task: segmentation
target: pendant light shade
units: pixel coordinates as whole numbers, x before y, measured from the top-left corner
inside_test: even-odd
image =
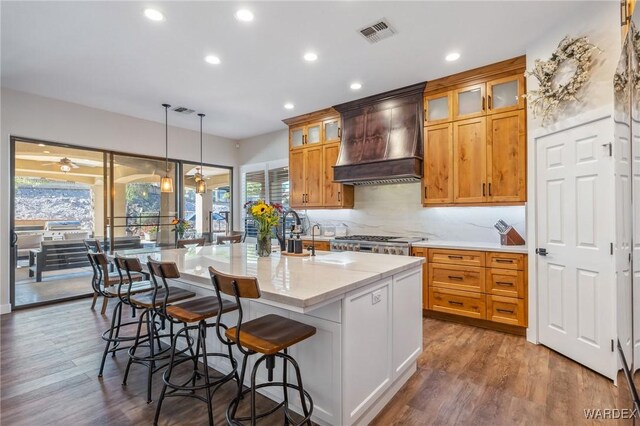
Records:
[[[168,108],[171,106],[168,104],[161,104],[165,109],[165,176],[161,178],[161,182],[160,187],[162,193],[174,193],[173,179],[169,176],[168,157]]]
[[[201,194],[206,193],[207,189],[206,181],[204,177],[203,160],[202,161],[203,153],[203,129],[202,125],[205,114],[199,112],[200,122],[200,165],[199,176],[196,177],[196,193]]]

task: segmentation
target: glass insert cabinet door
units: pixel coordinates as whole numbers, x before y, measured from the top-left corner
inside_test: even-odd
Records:
[[[524,108],[524,77],[520,75],[517,75],[491,81],[487,83],[487,108],[489,113],[506,111]]]
[[[305,134],[305,130],[304,126],[299,126],[301,127],[292,128],[290,131],[290,146],[294,148],[296,147],[300,147],[304,145]]]
[[[484,83],[461,88],[454,91],[454,119],[476,117],[485,114],[485,110],[486,106],[485,101],[485,85]]]
[[[322,140],[321,136],[322,132],[322,123],[315,123],[306,126],[306,137],[305,144],[313,144],[320,143]]]
[[[340,124],[340,118],[335,118],[333,119],[326,120],[323,122],[324,142],[339,142],[341,137]]]
[[[424,100],[425,125],[429,125],[438,124],[452,120],[452,92],[443,93],[426,96]]]

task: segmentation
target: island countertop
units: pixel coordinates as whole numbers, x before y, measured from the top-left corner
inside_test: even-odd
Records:
[[[207,246],[188,249],[172,249],[142,253],[136,250],[116,252],[123,256],[137,255],[144,265],[149,255],[154,260],[175,262],[181,274],[181,278],[188,282],[205,286],[212,286],[208,270],[209,265],[226,274],[257,277],[263,299],[303,310],[339,297],[353,290],[403,271],[418,267],[425,262],[423,258],[417,257],[351,252],[332,252],[318,251],[315,257],[301,257],[283,256],[278,252],[272,253],[270,257],[258,258],[253,244],[232,244],[228,245]]]

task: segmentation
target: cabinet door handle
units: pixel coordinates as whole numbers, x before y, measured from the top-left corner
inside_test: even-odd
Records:
[[[491,185],[493,184],[489,183],[488,184],[488,195],[491,196],[492,196]]]
[[[447,302],[451,305],[459,306],[463,306],[463,303],[461,302],[453,301],[449,301]]]
[[[513,283],[509,282],[497,281],[496,282],[495,284],[499,286],[512,287],[513,287]]]
[[[482,96],[482,111],[485,111],[486,108],[485,107],[486,102],[485,101],[485,96]]]
[[[463,259],[463,256],[459,255],[448,255],[448,258],[451,259],[461,259],[459,260]]]
[[[488,99],[487,102],[487,107],[489,110],[492,109],[492,99],[491,95],[488,95],[487,98]]]
[[[341,127],[338,127],[338,138],[341,138],[342,134],[342,130]]]
[[[341,202],[341,191],[338,191],[337,198],[338,202]]]
[[[428,197],[427,193],[428,194],[427,186],[425,186],[424,189],[424,198],[427,199]]]
[[[448,278],[451,280],[463,281],[464,279],[464,277],[458,276],[453,276],[449,275]]]
[[[628,18],[627,9],[627,5],[625,0],[621,0],[620,2],[621,12],[621,26],[625,26],[627,24]]]
[[[486,196],[486,184],[484,183],[482,183],[482,195],[483,197]]]
[[[510,310],[498,308],[496,308],[496,311],[502,313],[510,314],[514,314],[514,310]]]

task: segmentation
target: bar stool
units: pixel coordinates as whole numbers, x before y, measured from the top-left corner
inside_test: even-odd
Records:
[[[163,375],[164,384],[158,402],[153,425],[157,425],[164,397],[177,396],[193,397],[207,403],[209,424],[214,425],[213,416],[212,399],[215,392],[225,383],[235,378],[238,384],[237,363],[232,354],[232,347],[234,343],[224,338],[220,334],[219,329],[227,330],[227,326],[219,321],[207,324],[206,320],[214,317],[219,318],[222,314],[233,311],[238,309],[236,303],[213,296],[207,296],[166,307],[166,313],[168,320],[177,324],[197,323],[197,325],[184,326],[174,335],[171,347],[171,358],[167,369]],[[198,331],[195,356],[176,359],[178,337],[183,333],[187,336],[190,331]],[[210,376],[209,371],[208,361],[209,357],[219,357],[228,359],[231,365],[231,371],[225,375]],[[206,340],[208,327],[215,327],[221,343],[227,347],[228,354],[207,351]],[[193,361],[193,370],[190,377],[186,382],[178,383],[171,380],[174,368],[187,361]],[[165,279],[163,268],[153,265],[155,274]],[[205,390],[207,397],[195,394],[200,390]],[[199,371],[198,362],[201,358],[204,371]],[[204,377],[204,384],[196,382]]]
[[[147,378],[147,403],[152,402],[151,396],[152,390],[152,379],[154,373],[167,366],[171,355],[171,345],[163,349],[160,338],[174,339],[174,322],[169,321],[169,331],[163,335],[158,328],[158,319],[161,324],[161,329],[165,330],[165,322],[167,318],[166,309],[169,304],[194,297],[196,293],[174,286],[169,286],[166,280],[180,277],[177,267],[173,262],[156,262],[149,258],[147,265],[150,273],[153,290],[147,293],[132,295],[129,300],[136,309],[142,309],[133,346],[128,349],[129,359],[126,367],[122,384],[126,387],[129,372],[132,364],[140,364],[148,367]],[[193,340],[187,334],[187,348],[176,354],[181,355],[188,350],[194,356],[192,350]],[[147,335],[141,335],[142,323],[146,321]],[[142,348],[148,348],[148,353],[140,355],[135,353]],[[162,288],[158,283],[158,276],[161,276]],[[158,351],[154,350],[157,342]]]
[[[226,419],[229,424],[241,425],[241,421],[250,420],[252,426],[256,424],[256,420],[271,414],[284,406],[285,424],[296,424],[291,417],[289,412],[288,389],[298,390],[304,415],[299,425],[306,423],[311,426],[310,420],[313,410],[313,401],[308,392],[303,389],[301,374],[298,364],[287,352],[288,348],[316,334],[316,328],[294,320],[277,315],[271,314],[242,323],[243,311],[240,298],[257,299],[261,297],[257,278],[226,275],[209,266],[211,278],[218,298],[222,300],[222,294],[233,296],[238,307],[238,318],[237,325],[226,330],[225,337],[235,343],[238,349],[243,355],[242,367],[238,384],[238,394],[231,402],[226,413]],[[284,400],[275,407],[264,413],[256,414],[256,390],[269,386],[282,387]],[[247,393],[251,393],[251,417],[235,417],[240,401]],[[262,354],[255,363],[252,370],[250,388],[242,390],[248,357],[257,353]],[[273,372],[276,357],[283,359],[283,382],[273,382]],[[265,361],[268,372],[268,383],[256,384],[256,375],[258,368]],[[287,382],[287,363],[291,364],[295,370],[297,385]],[[217,323],[220,323],[222,313],[218,312]]]
[[[101,254],[103,255],[93,258],[89,255],[89,261],[93,271],[92,287],[94,291],[93,300],[91,309],[94,309],[98,296],[103,295],[103,302],[101,312],[104,316],[106,312],[107,306],[109,299],[114,297],[105,296],[105,292],[103,290],[109,287],[116,286],[121,283],[121,276],[116,272],[109,272],[110,266],[107,256],[101,251],[88,250],[88,255],[93,254]],[[145,275],[140,272],[133,272],[130,277],[134,281],[143,281]]]
[[[117,351],[129,348],[127,347],[120,347],[122,343],[135,341],[135,336],[120,336],[120,331],[123,327],[136,324],[137,321],[122,323],[122,309],[123,305],[131,305],[129,301],[131,295],[151,291],[153,287],[150,281],[135,281],[130,271],[125,278],[118,267],[118,271],[120,278],[118,284],[105,287],[99,284],[104,282],[103,272],[103,268],[95,266],[94,269],[94,282],[98,284],[94,286],[106,300],[114,298],[119,299],[113,311],[111,324],[109,328],[102,333],[102,339],[106,341],[99,371],[98,377],[102,377],[107,354],[111,352],[114,357]],[[101,252],[97,253],[90,252],[88,255],[91,265],[105,265],[108,261],[105,254]],[[126,294],[122,294],[122,288],[125,283],[127,288]],[[141,272],[141,267],[135,271]]]

